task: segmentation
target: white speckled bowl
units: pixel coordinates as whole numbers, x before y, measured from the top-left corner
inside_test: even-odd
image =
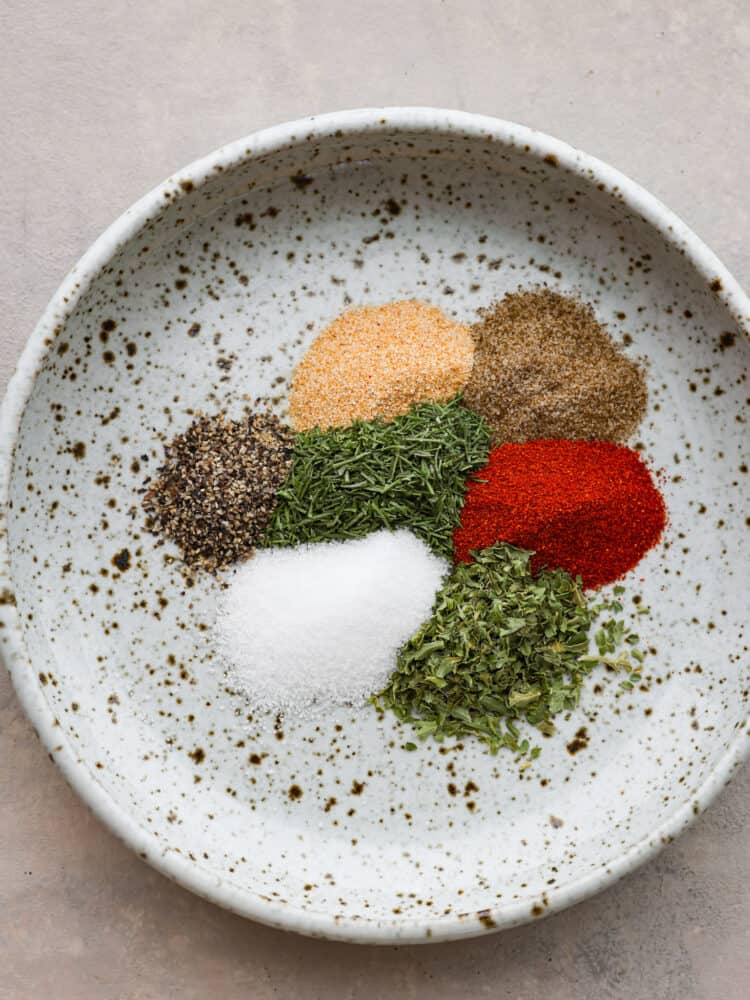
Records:
[[[456,938],[514,925],[569,905],[617,880],[677,835],[724,785],[747,752],[747,590],[750,549],[746,424],[750,411],[748,300],[715,256],[665,207],[614,169],[546,136],[503,121],[432,109],[376,109],[328,115],[274,128],[228,146],[175,175],[124,214],[90,249],[56,293],[25,350],[2,410],[0,493],[5,510],[0,555],[0,637],[16,689],[44,745],[82,798],[139,856],[191,889],[246,916],[311,934],[373,943]],[[426,742],[411,754],[400,749],[408,733],[367,709],[340,711],[308,725],[248,715],[249,708],[226,690],[206,638],[219,585],[202,577],[191,589],[141,526],[138,489],[160,455],[163,441],[187,424],[195,407],[238,406],[241,395],[272,397],[281,409],[291,366],[316,331],[348,303],[423,296],[465,320],[508,289],[540,282],[584,294],[630,352],[648,359],[651,407],[638,439],[662,476],[671,518],[667,539],[626,581],[628,610],[636,593],[653,609],[638,625],[650,654],[643,689],[624,694],[604,670],[591,676],[580,708],[526,771],[508,754],[492,758],[470,741],[457,750]],[[589,742],[573,756],[565,746],[583,725]]]

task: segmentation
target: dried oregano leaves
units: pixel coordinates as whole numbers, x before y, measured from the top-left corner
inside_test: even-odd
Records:
[[[639,682],[642,654],[636,649],[638,637],[627,632],[622,621],[609,617],[594,636],[597,652],[589,655],[589,632],[594,621],[605,613],[617,614],[623,610],[617,601],[587,602],[579,580],[559,569],[532,574],[530,566],[531,553],[502,543],[476,553],[472,564],[458,563],[436,596],[431,617],[407,642],[399,654],[397,667],[385,688],[372,699],[376,706],[393,710],[399,719],[412,723],[419,737],[479,737],[494,752],[503,747],[535,757],[540,751],[521,736],[517,723],[525,720],[546,736],[554,732],[553,716],[576,707],[584,677],[600,662],[629,674],[623,686]],[[621,645],[625,651],[612,656]]]

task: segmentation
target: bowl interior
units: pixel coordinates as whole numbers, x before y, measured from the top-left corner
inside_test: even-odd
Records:
[[[692,802],[746,717],[745,586],[750,547],[746,431],[750,346],[708,283],[686,258],[610,191],[524,149],[454,132],[385,128],[295,141],[238,157],[204,178],[185,174],[168,186],[157,211],[123,243],[60,317],[23,416],[11,478],[8,532],[16,600],[30,663],[60,735],[113,805],[143,830],[150,861],[177,858],[197,872],[192,886],[240,910],[275,922],[352,937],[455,936],[541,914],[592,873],[604,885],[616,860],[658,838],[660,828]],[[159,463],[163,442],[187,426],[196,411],[231,410],[260,398],[283,414],[291,370],[317,331],[349,304],[423,297],[463,321],[509,290],[541,284],[584,295],[630,354],[648,360],[650,408],[637,440],[660,474],[671,518],[666,541],[625,580],[627,612],[648,606],[637,628],[650,649],[643,689],[618,693],[619,678],[600,670],[590,677],[581,705],[530,768],[469,742],[401,749],[410,732],[366,708],[341,709],[306,723],[260,715],[227,689],[208,640],[220,584],[205,575],[188,582],[173,555],[142,530],[139,489]],[[565,747],[584,725],[589,743],[574,755]]]

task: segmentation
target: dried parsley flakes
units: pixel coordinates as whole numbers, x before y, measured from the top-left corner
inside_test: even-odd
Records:
[[[358,538],[376,530],[406,527],[428,544],[438,555],[452,556],[452,534],[459,517],[468,475],[485,463],[489,451],[490,431],[483,419],[462,406],[459,396],[447,404],[425,403],[390,421],[357,422],[348,427],[324,431],[314,429],[297,435],[291,472],[278,495],[278,505],[263,543],[270,546],[291,546],[303,543]]]
[[[436,596],[432,616],[403,647],[388,685],[372,699],[376,707],[392,709],[399,719],[411,722],[420,738],[475,735],[488,744],[492,753],[503,747],[525,754],[531,748],[515,723],[523,719],[548,736],[555,732],[552,717],[577,705],[583,679],[599,661],[629,669],[627,655],[614,660],[609,656],[621,642],[634,647],[638,637],[628,636],[622,622],[610,618],[596,636],[598,654],[589,655],[589,631],[598,614],[619,608],[611,603],[587,604],[580,581],[559,569],[533,575],[530,568],[531,553],[502,543],[476,553],[473,564],[458,564]],[[540,752],[537,746],[530,751],[532,758]]]

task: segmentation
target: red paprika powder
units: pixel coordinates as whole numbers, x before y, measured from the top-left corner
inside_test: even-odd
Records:
[[[468,485],[460,525],[454,533],[455,561],[471,562],[471,552],[504,541],[535,552],[532,568],[561,568],[573,575],[580,575],[586,588],[595,588],[615,580],[634,567],[645,553],[658,542],[667,521],[664,502],[645,463],[634,450],[608,442],[551,439],[501,445],[491,452],[488,463]]]

